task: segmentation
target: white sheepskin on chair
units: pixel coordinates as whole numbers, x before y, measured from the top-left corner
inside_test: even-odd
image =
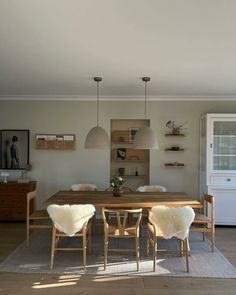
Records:
[[[71,185],[71,190],[74,191],[93,191],[97,190],[97,186],[92,184],[75,184]]]
[[[192,208],[188,206],[178,208],[174,208],[165,206],[154,206],[149,213],[149,220],[155,227],[157,232],[160,232],[163,237],[167,239],[174,237],[176,237],[183,240],[187,237],[189,233],[189,229],[194,219],[195,214]]]
[[[52,205],[48,206],[47,211],[55,226],[58,230],[68,235],[68,236],[72,236],[74,235],[82,229],[84,224],[89,221],[89,219],[93,216],[95,211],[95,207],[92,205],[89,204],[85,205]]]
[[[140,186],[137,190],[137,191],[142,192],[165,192],[168,190],[164,187],[159,185],[146,185],[144,186]]]

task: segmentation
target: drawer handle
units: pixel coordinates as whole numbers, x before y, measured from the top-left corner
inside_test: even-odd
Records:
[[[229,182],[232,180],[229,178],[227,178],[226,181]]]

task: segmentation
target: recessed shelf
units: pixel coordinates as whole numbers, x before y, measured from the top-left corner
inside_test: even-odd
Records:
[[[133,144],[133,142],[129,141],[112,141],[112,144]]]

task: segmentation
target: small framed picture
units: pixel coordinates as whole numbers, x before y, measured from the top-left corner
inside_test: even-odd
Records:
[[[126,148],[118,148],[117,151],[117,160],[125,160],[126,158]]]
[[[132,143],[134,140],[134,138],[136,134],[139,129],[140,128],[135,127],[131,127],[129,130],[129,139]]]

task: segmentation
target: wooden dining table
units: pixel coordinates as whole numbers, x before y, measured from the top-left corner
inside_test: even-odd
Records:
[[[191,197],[187,193],[181,192],[124,192],[121,197],[114,197],[111,191],[59,191],[44,202],[46,206],[53,204],[63,205],[66,204],[72,205],[73,204],[91,204],[97,207],[118,208],[150,208],[154,206],[160,205],[164,205],[174,207],[190,206],[193,208],[202,208],[202,204],[197,200]]]

